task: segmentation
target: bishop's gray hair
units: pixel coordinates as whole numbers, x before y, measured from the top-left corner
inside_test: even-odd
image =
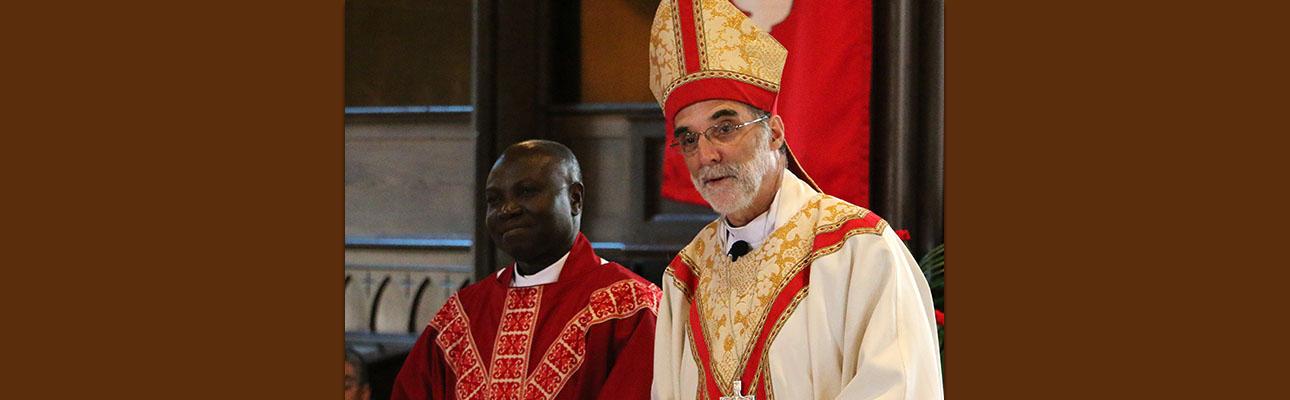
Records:
[[[752,114],[753,118],[759,118],[772,115],[769,112],[748,104],[746,103],[739,103],[743,105],[748,113]],[[768,141],[771,134],[770,121],[769,119],[759,122],[759,124],[762,128],[764,139]],[[781,154],[787,156],[787,141],[785,140],[779,149]]]

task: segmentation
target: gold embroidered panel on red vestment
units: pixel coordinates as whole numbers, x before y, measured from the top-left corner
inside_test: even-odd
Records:
[[[581,364],[586,353],[586,333],[592,326],[608,320],[626,318],[643,309],[655,314],[662,293],[657,287],[631,279],[625,279],[593,292],[587,306],[572,318],[546,352],[532,374],[525,378],[541,299],[541,287],[509,288],[495,344],[492,368],[485,368],[470,332],[469,321],[456,295],[450,297],[430,323],[440,333],[435,342],[443,351],[450,368],[456,376],[456,399],[553,399]]]

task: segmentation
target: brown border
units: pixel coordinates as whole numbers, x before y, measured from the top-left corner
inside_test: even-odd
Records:
[[[1259,191],[1283,183],[1284,53],[1285,10],[1254,9],[1237,3],[1047,3],[974,1],[946,5],[947,242],[951,243],[946,379],[950,398],[1254,398],[1258,390],[1278,390],[1285,349],[1277,321],[1286,279],[1280,252],[1282,195]],[[6,248],[7,339],[18,375],[14,390],[43,397],[101,397],[107,392],[190,398],[328,398],[338,391],[341,333],[342,197],[341,5],[326,3],[230,5],[223,9],[155,3],[26,3],[10,6],[7,97],[21,100],[6,112],[7,230],[15,237]]]
[[[948,398],[1265,398],[1255,392],[1283,393],[1285,331],[1274,326],[1287,293],[1280,224],[1269,218],[1285,207],[1284,196],[1257,192],[1269,186],[1284,186],[1286,167],[1272,167],[1273,160],[1284,160],[1285,92],[1285,11],[1250,8],[1250,3],[1150,2],[1067,2],[1055,4],[1014,1],[977,1],[946,4],[946,229],[950,265],[947,273],[946,390]]]
[[[6,172],[5,229],[10,235],[4,252],[6,305],[22,311],[4,312],[8,362],[5,398],[337,398],[341,393],[343,260],[342,2],[177,3],[173,2],[119,3],[17,3],[5,10],[5,95],[5,145]]]

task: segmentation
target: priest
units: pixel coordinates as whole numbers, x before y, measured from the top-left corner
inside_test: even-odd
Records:
[[[683,158],[693,185],[721,218],[705,226],[671,263],[665,272],[655,338],[653,398],[658,399],[943,399],[936,330],[929,288],[912,256],[886,222],[868,210],[822,193],[800,166],[786,142],[783,118],[773,113],[787,51],[726,0],[662,0],[650,32],[651,88],[664,113],[671,151]],[[797,134],[826,135],[830,132],[793,132]]]
[[[599,258],[579,230],[584,191],[579,165],[571,150],[556,142],[535,140],[511,145],[495,163],[486,181],[487,228],[493,242],[517,261],[458,292],[446,301],[416,342],[397,377],[393,390],[393,399],[648,399],[657,305],[661,294],[658,288],[617,264]]]

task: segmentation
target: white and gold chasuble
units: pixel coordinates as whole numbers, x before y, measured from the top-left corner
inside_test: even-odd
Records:
[[[784,171],[774,210],[775,228],[759,246],[732,263],[719,220],[707,226],[676,257],[665,273],[655,339],[653,399],[717,399],[724,396],[751,395],[758,399],[943,399],[937,340],[930,290],[915,261],[891,228],[870,211],[816,191],[792,174]],[[741,381],[744,393],[733,393],[734,381]]]

